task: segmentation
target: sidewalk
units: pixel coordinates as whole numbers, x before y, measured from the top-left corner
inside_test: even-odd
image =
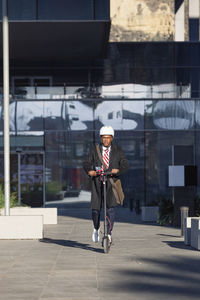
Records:
[[[188,246],[184,246],[179,229],[163,227],[151,224],[142,224],[134,214],[127,209],[121,208],[117,209],[117,221],[113,232],[114,244],[109,254],[104,254],[101,244],[93,244],[91,240],[92,225],[90,219],[90,212],[88,204],[82,204],[81,208],[73,204],[59,210],[59,225],[46,225],[44,233],[45,239],[40,241],[30,240],[0,240],[0,300],[7,300],[84,300],[129,300],[196,299],[200,299],[200,252],[192,249]]]

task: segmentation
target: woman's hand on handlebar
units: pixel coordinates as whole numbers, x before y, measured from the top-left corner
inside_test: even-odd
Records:
[[[93,177],[97,176],[97,172],[93,170],[92,170],[88,172],[89,176]]]

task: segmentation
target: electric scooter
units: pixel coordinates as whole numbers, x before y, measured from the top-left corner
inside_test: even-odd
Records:
[[[104,215],[104,230],[102,240],[102,246],[104,249],[104,253],[108,253],[110,249],[111,245],[111,243],[108,236],[109,232],[108,233],[107,218],[107,205],[106,207],[107,201],[106,197],[107,193],[107,186],[108,177],[111,176],[112,176],[112,172],[104,171],[103,171],[101,167],[96,167],[97,176],[101,177],[101,178],[103,185],[103,191]]]
[[[106,207],[107,202],[106,195],[107,193],[106,188],[106,184],[108,180],[108,177],[112,175],[112,173],[110,172],[102,172],[101,174],[103,182],[103,186],[104,202],[104,231],[102,241],[102,246],[104,249],[104,253],[108,253],[110,249],[111,245],[111,243],[108,236],[109,232],[108,233],[107,218],[107,205]]]

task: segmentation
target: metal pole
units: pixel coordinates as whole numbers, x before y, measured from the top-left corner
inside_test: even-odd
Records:
[[[42,154],[43,160],[43,207],[45,207],[46,201],[46,179],[45,164],[45,153]]]
[[[189,207],[180,207],[181,215],[181,237],[184,236],[184,226],[185,228],[184,223],[185,222],[184,219],[188,217],[188,215]]]
[[[107,236],[107,232],[108,234],[107,229],[107,197],[106,184],[107,178],[105,174],[103,176],[103,181],[104,197],[104,236]]]
[[[20,171],[21,165],[21,155],[22,154],[18,153],[18,206],[21,206],[21,169]]]
[[[6,216],[10,215],[10,144],[9,121],[9,44],[8,11],[8,1],[6,0],[2,0],[2,10],[3,32],[3,80],[4,102],[4,180],[5,202],[5,214]]]

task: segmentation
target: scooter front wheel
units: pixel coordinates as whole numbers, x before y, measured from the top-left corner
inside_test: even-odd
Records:
[[[110,249],[110,245],[108,237],[104,237],[103,242],[104,253],[108,253]]]

